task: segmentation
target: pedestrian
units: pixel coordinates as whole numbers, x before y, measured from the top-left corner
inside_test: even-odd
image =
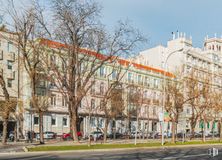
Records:
[[[28,141],[28,143],[31,142],[31,132],[29,130],[27,133]]]

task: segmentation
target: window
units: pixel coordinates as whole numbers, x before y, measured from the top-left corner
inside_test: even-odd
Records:
[[[56,62],[56,58],[55,55],[50,55],[50,67],[55,67]]]
[[[144,98],[148,98],[148,92],[146,91],[144,91]]]
[[[52,116],[51,119],[51,125],[56,125],[56,117]]]
[[[101,77],[105,77],[105,67],[103,65],[100,69],[100,75]]]
[[[34,117],[34,125],[38,125],[39,123],[39,117],[35,116]]]
[[[12,81],[13,80],[9,79],[7,81],[7,85],[10,89],[12,86]]]
[[[50,83],[50,87],[52,87],[52,88],[56,86],[55,81],[55,76],[53,74],[51,77]]]
[[[102,119],[100,119],[99,122],[98,126],[99,128],[103,128],[104,124],[103,126],[104,123],[104,120]]]
[[[67,107],[68,103],[67,102],[67,97],[66,96],[62,96],[62,106],[63,106]]]
[[[12,62],[11,61],[7,61],[7,63],[8,69],[12,69]]]
[[[103,95],[104,93],[104,84],[105,83],[101,82],[100,87],[100,94]]]
[[[154,88],[158,88],[158,80],[156,79],[154,79]]]
[[[133,81],[132,77],[133,79],[132,74],[130,71],[128,74],[128,82],[133,82]]]
[[[56,96],[57,95],[53,94],[51,96],[51,104],[52,106],[56,105]]]
[[[95,107],[95,99],[91,99],[91,109],[94,109]]]
[[[91,84],[91,94],[95,94],[95,81],[92,81]]]
[[[11,52],[13,48],[11,47],[13,47],[13,43],[12,42],[8,42],[8,44],[7,48],[8,52]]]
[[[66,69],[66,63],[64,62],[62,62],[62,71],[65,71]]]
[[[91,117],[90,119],[90,123],[91,127],[95,127],[96,125],[96,121],[95,117]]]
[[[103,109],[104,105],[104,101],[102,100],[100,100],[100,104],[99,109]]]
[[[149,86],[149,78],[147,77],[145,77],[144,85],[147,86]]]
[[[188,115],[189,113],[190,115],[190,109],[188,108],[186,110]]]
[[[142,84],[142,76],[140,75],[138,75],[138,84]]]
[[[112,74],[112,78],[114,81],[117,77],[117,70],[113,70]]]
[[[63,126],[68,126],[67,122],[67,118],[65,117],[63,117]]]
[[[153,106],[153,115],[156,116],[157,115],[156,110],[155,106],[154,108]]]

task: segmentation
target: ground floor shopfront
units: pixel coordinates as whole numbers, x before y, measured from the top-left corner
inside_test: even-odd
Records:
[[[108,125],[108,131],[107,129],[108,134],[116,132],[124,134],[131,132],[135,132],[137,127],[138,127],[137,131],[144,134],[153,132],[161,134],[162,128],[161,123],[156,119],[149,119],[151,120],[143,119],[139,120],[138,125],[136,119],[131,119],[130,121],[126,119],[117,119],[115,120],[111,120]],[[49,112],[44,114],[43,119],[43,131],[51,131],[57,133],[57,135],[61,135],[64,133],[69,133],[70,129],[70,122],[68,113],[51,113]],[[87,137],[91,132],[96,131],[100,131],[104,132],[105,126],[105,118],[101,116],[91,116],[91,117],[84,115],[80,115],[78,122],[77,127],[84,137]],[[24,115],[24,119],[23,132],[24,135],[29,131],[39,132],[39,119],[38,114],[30,112],[26,112]],[[213,132],[217,133],[219,130],[218,122],[212,121],[206,122],[204,126],[200,120],[196,125],[195,132],[200,133],[205,127],[205,134],[209,134]],[[189,120],[177,123],[177,128],[176,133],[190,133],[191,129],[190,125]],[[170,136],[172,132],[171,130],[172,126],[172,122],[164,122],[164,133]],[[1,125],[0,128],[1,130]]]

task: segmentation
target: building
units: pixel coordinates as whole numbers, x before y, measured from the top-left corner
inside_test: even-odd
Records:
[[[117,94],[120,97],[124,107],[121,115],[116,118],[111,120],[108,127],[108,134],[114,131],[124,133],[128,132],[128,130],[135,131],[137,116],[139,120],[138,129],[144,132],[150,132],[152,131],[159,132],[160,130],[158,115],[161,109],[162,82],[163,76],[172,77],[171,73],[146,65],[142,65],[129,60],[119,59],[117,64],[122,67],[122,71],[125,75],[121,80],[121,86],[117,88],[118,94],[114,92],[113,95]],[[0,44],[0,63],[10,96],[17,99],[22,102],[22,107],[18,105],[17,114],[19,114],[19,121],[17,116],[13,118],[13,126],[8,129],[13,130],[16,123],[18,125],[17,130],[24,135],[31,130],[39,133],[39,119],[38,115],[32,107],[30,101],[31,97],[30,80],[22,62],[22,56],[15,42],[12,40],[17,38],[15,37],[9,38],[16,35],[9,32],[1,31]],[[79,109],[79,119],[78,130],[82,131],[85,137],[91,132],[98,129],[103,130],[105,124],[104,111],[101,110],[102,98],[107,89],[108,83],[116,78],[117,73],[111,71],[115,68],[113,64],[107,64],[99,68],[95,75],[94,84],[82,101],[81,106]],[[43,119],[43,130],[56,132],[58,135],[69,132],[69,114],[67,100],[59,91],[59,90],[54,83],[44,80],[40,80],[37,87],[37,95],[50,95],[49,103],[50,105],[48,109],[44,114]],[[47,49],[54,49],[64,44],[43,39],[46,49],[50,63],[60,63],[58,58],[54,52],[48,53]],[[132,97],[137,94],[141,95],[139,102],[130,99],[130,94]],[[111,100],[110,105],[115,105],[114,100]],[[90,51],[83,49],[83,53]],[[95,55],[99,54],[91,51]],[[3,94],[1,93],[1,97],[3,98]]]
[[[142,64],[149,65],[161,69],[165,69],[170,72],[175,73],[175,71],[179,69],[183,70],[183,75],[185,76],[189,74],[193,70],[197,71],[198,78],[200,82],[207,78],[211,81],[212,88],[216,90],[216,89],[220,91],[222,86],[222,50],[221,52],[222,39],[217,37],[211,38],[206,37],[203,44],[203,48],[195,48],[192,44],[192,38],[187,38],[184,33],[178,33],[177,37],[173,33],[172,39],[167,42],[167,46],[158,45],[158,46],[148,49],[139,53],[138,57],[136,59],[137,63]],[[184,129],[184,125],[188,131],[190,129],[189,118],[192,113],[191,109],[189,105],[185,105],[183,111],[181,115],[181,119],[186,119],[178,127],[178,133]],[[206,132],[210,133],[215,123],[213,120],[208,120],[206,128],[207,128]],[[196,131],[200,131],[200,125],[196,125]],[[201,124],[201,120],[199,120],[199,124]]]

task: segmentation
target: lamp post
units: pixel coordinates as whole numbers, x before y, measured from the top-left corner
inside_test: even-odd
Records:
[[[165,60],[164,63],[164,67],[163,65],[164,69],[163,67],[164,71],[163,88],[163,97],[162,112],[162,117],[163,115],[162,120],[162,126],[161,124],[162,130],[161,145],[164,145],[164,112],[166,97],[165,98],[166,94],[166,72],[167,68],[166,67],[168,59],[175,53],[178,52],[183,51],[183,48],[182,48],[178,50],[176,50],[174,51],[169,54],[168,55]]]

